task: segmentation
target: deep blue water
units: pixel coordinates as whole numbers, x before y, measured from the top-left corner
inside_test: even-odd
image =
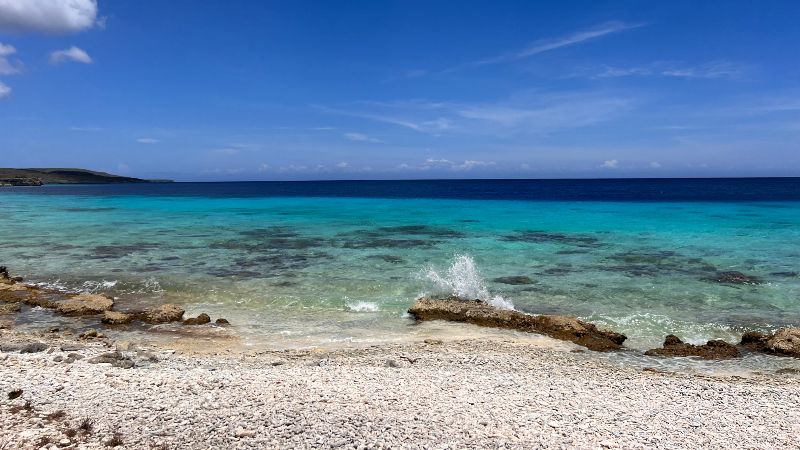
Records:
[[[779,201],[800,201],[800,178],[736,178],[732,179],[604,179],[582,180],[449,180],[265,182],[188,183],[94,185],[69,185],[11,189],[39,195],[88,195],[92,196],[121,195],[228,197],[344,197],[414,199],[521,200],[564,201],[624,201],[647,202],[689,201],[706,202]]]

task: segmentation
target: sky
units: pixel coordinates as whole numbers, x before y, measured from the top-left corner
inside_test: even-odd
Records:
[[[0,0],[0,165],[11,167],[81,167],[133,176],[190,181],[344,179],[800,176],[800,2],[792,1],[410,1],[78,0]]]

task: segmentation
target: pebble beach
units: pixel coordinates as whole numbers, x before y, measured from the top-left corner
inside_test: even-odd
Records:
[[[597,358],[592,352],[500,338],[473,340],[429,340],[405,344],[329,350],[254,351],[232,346],[218,352],[208,345],[179,349],[61,332],[35,334],[2,329],[0,361],[0,448],[124,448],[139,449],[192,448],[425,448],[666,448],[797,448],[800,444],[800,377],[791,370],[780,376],[706,376],[619,367]]]

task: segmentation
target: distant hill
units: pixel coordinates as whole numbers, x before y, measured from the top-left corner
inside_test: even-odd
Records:
[[[150,180],[120,176],[102,172],[71,168],[28,168],[24,169],[0,168],[0,186],[40,186],[44,184],[104,184],[137,183],[168,182],[171,180]]]

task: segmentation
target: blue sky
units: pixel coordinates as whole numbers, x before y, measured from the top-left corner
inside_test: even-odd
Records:
[[[197,180],[444,178],[662,177],[667,176],[800,176],[800,26],[800,1],[551,2],[396,2],[36,0],[0,0],[0,165],[19,167],[84,167],[137,176]]]

